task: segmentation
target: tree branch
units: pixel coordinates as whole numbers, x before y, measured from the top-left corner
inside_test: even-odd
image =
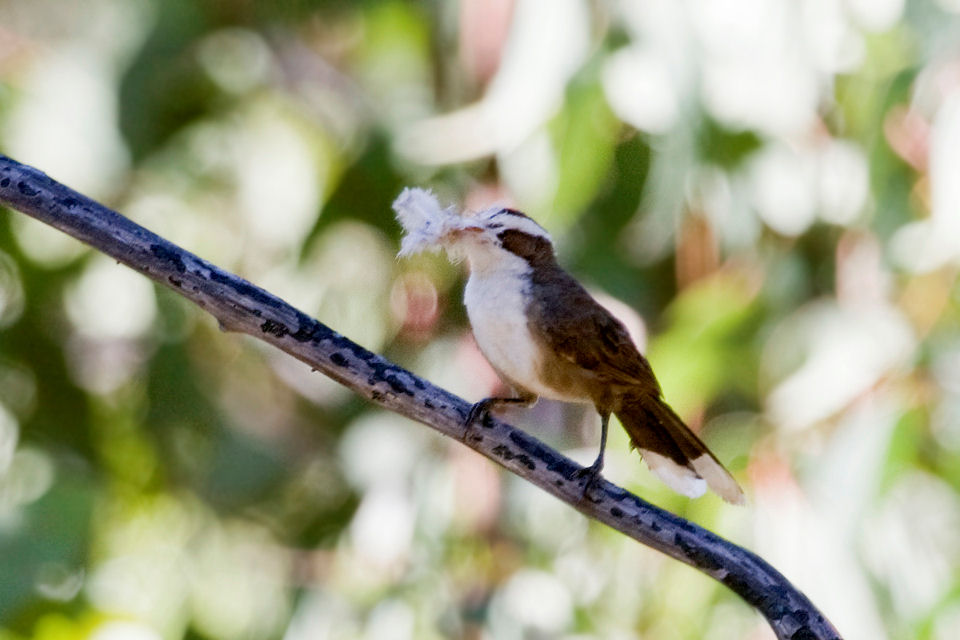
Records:
[[[246,333],[273,345],[383,407],[420,422],[454,439],[462,439],[469,403],[351,341],[273,295],[171,243],[104,206],[49,178],[42,172],[0,155],[0,202],[63,231],[193,301],[216,318],[224,329]],[[473,431],[466,445],[585,514],[722,582],[761,612],[781,640],[836,640],[841,636],[808,599],[763,559],[676,515],[652,505],[612,483],[599,478],[589,499],[581,499],[583,481],[575,476],[580,466],[526,433],[493,418]]]

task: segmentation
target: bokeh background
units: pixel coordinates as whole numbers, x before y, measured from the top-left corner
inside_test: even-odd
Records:
[[[614,427],[606,477],[761,554],[808,594],[848,639],[954,639],[960,636],[960,8],[958,0],[504,0],[327,2],[302,0],[0,0],[0,150],[105,203],[182,246],[280,295],[351,338],[473,401],[500,385],[472,343],[460,299],[464,273],[439,255],[396,261],[399,231],[388,206],[404,185],[430,186],[445,200],[473,210],[501,202],[526,210],[553,233],[561,260],[629,324],[645,347],[669,399],[739,478],[750,496],[746,508],[675,495],[650,475]],[[19,213],[0,213],[0,636],[3,640],[346,639],[772,639],[759,616],[716,582],[584,518],[460,445],[368,404],[288,357],[245,337],[220,332],[212,319],[164,289]],[[543,402],[514,420],[584,463],[594,457],[599,432],[592,412]]]

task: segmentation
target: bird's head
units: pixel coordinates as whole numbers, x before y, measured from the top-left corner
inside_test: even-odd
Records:
[[[470,215],[462,216],[452,207],[442,208],[433,193],[422,189],[410,188],[403,191],[392,205],[405,231],[400,256],[409,255],[425,250],[445,249],[453,260],[468,259],[472,271],[513,265],[517,267],[532,266],[552,262],[554,258],[552,242],[548,233],[527,215],[509,208],[495,207]]]
[[[554,260],[554,251],[550,236],[546,230],[522,212],[507,208],[493,208],[464,219],[464,225],[460,228],[451,230],[444,240],[444,245],[452,256],[466,258],[469,262],[472,270],[489,267],[499,262],[519,258],[533,266]]]

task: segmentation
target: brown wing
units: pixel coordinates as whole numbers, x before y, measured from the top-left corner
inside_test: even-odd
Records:
[[[658,396],[660,389],[648,362],[638,351],[623,324],[592,298],[582,286],[568,274],[557,267],[539,275],[533,282],[531,304],[536,306],[532,315],[539,321],[531,323],[531,332],[561,358],[593,373],[602,383],[630,386],[639,385]]]

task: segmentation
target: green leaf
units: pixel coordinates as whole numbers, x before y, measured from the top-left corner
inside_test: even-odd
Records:
[[[564,109],[550,125],[558,160],[558,186],[553,203],[553,214],[564,227],[593,200],[604,181],[613,162],[618,133],[622,126],[607,104],[600,84],[594,78],[574,83],[568,92]]]
[[[757,358],[754,339],[759,318],[759,309],[754,303],[757,291],[739,274],[721,272],[684,290],[668,311],[669,328],[651,341],[648,356],[660,381],[666,398],[680,412],[707,405],[724,389],[738,389],[745,393],[755,394]]]
[[[0,527],[0,556],[3,560],[3,578],[0,582],[0,623],[6,624],[15,621],[20,609],[38,597],[37,588],[42,581],[44,570],[54,566],[69,571],[82,569],[89,540],[89,528],[96,487],[84,478],[74,475],[62,479],[37,500],[25,506],[15,509]]]

